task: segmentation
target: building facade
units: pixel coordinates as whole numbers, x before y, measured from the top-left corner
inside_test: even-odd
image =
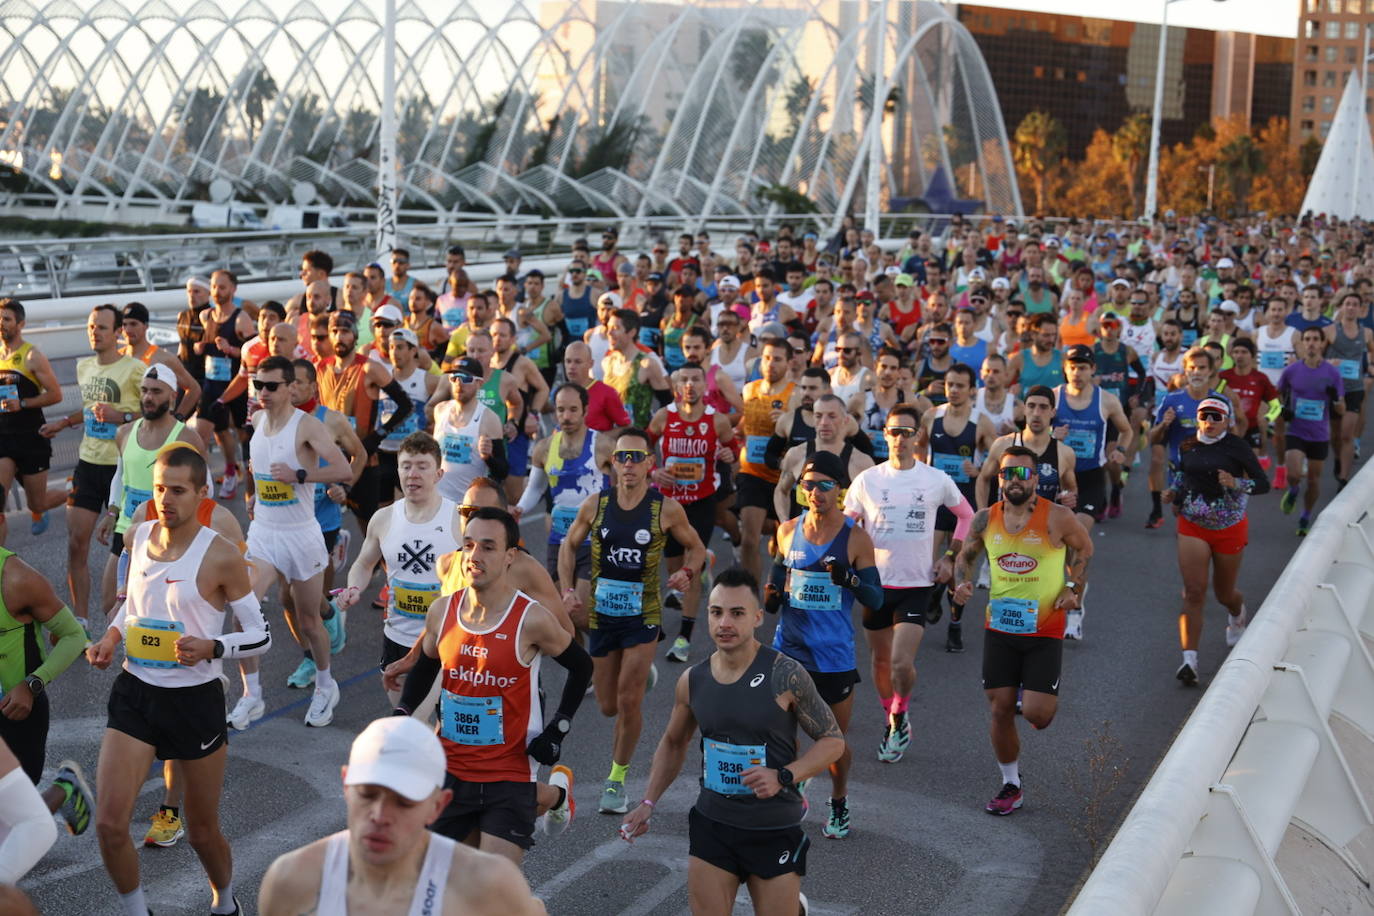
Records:
[[[1068,156],[1080,158],[1096,129],[1115,131],[1131,113],[1152,111],[1160,29],[1157,24],[961,5],[958,19],[976,40],[991,73],[1009,134],[1030,111],[1041,110],[1053,115],[1066,129]],[[1166,58],[1161,140],[1166,144],[1188,141],[1199,126],[1213,118],[1243,114],[1255,125],[1289,113],[1287,87],[1292,80],[1293,40],[1244,33],[1170,27]]]
[[[1299,7],[1299,24],[1291,86],[1291,111],[1290,120],[1293,141],[1299,143],[1313,136],[1324,140],[1328,134],[1346,82],[1359,69],[1362,52],[1365,48],[1365,30],[1374,24],[1374,3],[1369,0],[1301,0]],[[1366,92],[1365,109],[1368,115],[1370,107]]]

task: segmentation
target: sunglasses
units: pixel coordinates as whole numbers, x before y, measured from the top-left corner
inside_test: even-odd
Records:
[[[622,449],[613,452],[613,459],[616,463],[625,464],[638,464],[648,459],[648,453],[646,450],[638,449]]]
[[[938,337],[932,337],[928,339],[928,343],[933,344],[948,344],[949,342],[948,338]]]
[[[312,335],[312,339],[316,341],[328,341],[328,334],[316,334]]]
[[[835,489],[838,485],[836,481],[832,480],[804,480],[800,482],[801,488],[808,493],[819,489],[822,492],[829,492]]]
[[[481,507],[473,505],[462,504],[458,506],[458,511],[460,515],[464,520],[468,519],[478,511]]]
[[[581,268],[573,268],[568,272],[571,274],[581,274],[585,271]]]
[[[850,353],[857,352],[857,348],[853,347],[836,347],[835,349],[837,353]]]
[[[986,304],[987,300],[981,297],[976,297],[969,300],[971,304]]]
[[[1027,481],[1034,475],[1033,469],[1026,466],[1008,466],[1000,469],[1000,478],[1008,481],[1013,480]]]
[[[256,391],[263,391],[276,392],[279,388],[287,383],[284,381],[262,381],[254,379],[252,383]]]
[[[375,328],[380,328],[389,329],[397,327],[397,323],[383,320],[374,320],[371,325]]]
[[[1227,418],[1224,414],[1218,411],[1208,410],[1199,412],[1198,419],[1209,422],[1223,422]]]
[[[466,372],[451,372],[449,375],[450,379],[455,380],[462,384],[470,384],[477,380],[477,376]]]
[[[394,265],[399,265],[408,264],[410,261],[403,259],[399,259],[393,258],[390,263]]]
[[[904,439],[914,437],[918,431],[916,427],[902,426],[893,426],[885,428],[884,432],[886,435]]]

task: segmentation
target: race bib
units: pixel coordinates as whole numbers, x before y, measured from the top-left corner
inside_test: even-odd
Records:
[[[595,596],[596,614],[617,617],[640,616],[643,612],[642,605],[644,585],[640,582],[635,582],[601,577],[596,580]]]
[[[1068,432],[1063,441],[1069,446],[1079,460],[1090,460],[1095,457],[1095,451],[1097,443],[1097,438],[1094,431],[1070,427]]]
[[[386,441],[398,443],[408,435],[419,430],[419,416],[417,411],[413,410],[386,437]],[[379,416],[384,422],[396,413],[397,407],[396,403],[388,397],[383,397],[379,402]]]
[[[474,446],[474,437],[449,433],[444,436],[443,443],[444,456],[445,460],[452,464],[466,464],[472,461]]]
[[[395,611],[402,616],[414,619],[424,619],[431,604],[440,596],[440,583],[417,583],[399,579],[392,579],[390,583]]]
[[[1294,411],[1296,419],[1312,421],[1320,421],[1325,419],[1325,401],[1305,398],[1297,398]]]
[[[766,766],[766,747],[762,745],[740,745],[703,739],[703,783],[706,788],[719,794],[739,796],[753,794],[752,790],[743,784],[742,777],[744,772],[754,766]]]
[[[106,440],[114,440],[116,436],[117,424],[97,420],[93,408],[87,408],[83,411],[85,435],[91,438]]]
[[[1260,352],[1260,366],[1262,369],[1281,370],[1286,367],[1286,352],[1277,350],[1265,350]]]
[[[1032,635],[1038,631],[1038,601],[1016,598],[996,598],[989,601],[989,609],[990,625],[992,629],[1011,634]]]
[[[580,340],[585,333],[589,326],[589,319],[585,317],[569,317],[565,320],[570,335],[575,337]]]
[[[842,606],[839,586],[832,582],[828,571],[791,569],[790,574],[789,602],[793,608],[801,610],[840,610]]]
[[[889,451],[885,436],[881,431],[868,431],[870,440],[873,447],[873,455],[875,463],[880,463],[888,459],[889,455]]]
[[[1341,378],[1345,380],[1356,380],[1360,379],[1362,366],[1360,360],[1344,359],[1339,362],[1339,370]]]
[[[501,696],[481,697],[462,696],[444,689],[441,693],[440,712],[440,736],[454,743],[469,746],[485,746],[504,744],[503,715],[503,700]]]
[[[204,367],[207,380],[229,382],[232,377],[232,359],[222,356],[206,355]]]
[[[1190,347],[1196,342],[1199,336],[1199,332],[1197,330],[1185,329],[1182,333],[1182,342],[1185,348]]]
[[[761,465],[765,463],[767,447],[771,437],[766,435],[748,435],[746,439],[745,455],[748,462],[752,464]]]
[[[449,329],[453,329],[466,322],[466,308],[452,307],[443,311],[441,315],[441,320],[444,326]]]
[[[179,621],[140,617],[134,617],[126,628],[125,643],[126,657],[132,662],[146,667],[167,669],[178,667],[175,652],[175,643],[185,631],[185,625]]]
[[[151,491],[134,488],[126,486],[124,492],[123,514],[127,517],[133,519],[135,510],[138,506],[150,499],[152,495]]]
[[[0,385],[0,400],[15,400],[19,397],[17,385],[9,384]]]
[[[572,524],[578,513],[579,506],[554,505],[551,515],[553,532],[559,537],[565,537],[568,533]]]
[[[254,474],[256,489],[256,498],[260,504],[276,507],[283,507],[298,504],[295,488],[292,484],[281,482],[261,474]]]
[[[931,456],[933,466],[949,475],[954,481],[962,483],[970,479],[965,472],[964,463],[965,459],[962,455],[935,452]]]
[[[684,486],[690,486],[703,480],[705,473],[705,459],[700,457],[691,458],[677,457],[669,457],[667,461],[668,468],[673,475],[675,482]]]

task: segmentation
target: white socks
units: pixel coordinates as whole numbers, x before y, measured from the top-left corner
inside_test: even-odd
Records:
[[[1195,650],[1183,650],[1182,653],[1184,662],[1192,667],[1196,670],[1198,665],[1198,652]]]
[[[262,690],[260,682],[260,674],[256,671],[250,673],[245,671],[241,671],[241,675],[244,687],[244,693],[258,699],[262,698]]]
[[[128,894],[120,894],[121,903],[127,916],[149,916],[149,911],[146,902],[143,889],[141,884]]]
[[[1019,761],[1014,761],[1010,763],[998,763],[1004,784],[1008,783],[1020,787],[1021,782],[1019,775]]]
[[[222,888],[217,888],[211,885],[213,900],[210,912],[224,916],[237,912],[237,907],[234,899],[232,879]]]
[[[316,689],[327,689],[334,684],[334,680],[329,669],[323,669],[317,668],[315,679]]]

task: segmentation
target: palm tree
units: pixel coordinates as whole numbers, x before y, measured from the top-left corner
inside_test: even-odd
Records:
[[[1141,209],[1136,194],[1141,171],[1148,153],[1151,129],[1150,114],[1142,111],[1130,115],[1112,136],[1112,146],[1114,158],[1125,167],[1128,189],[1135,213]]]
[[[1046,191],[1049,175],[1060,162],[1066,145],[1066,136],[1063,126],[1051,115],[1043,111],[1036,110],[1028,113],[1016,128],[1013,138],[1013,154],[1015,169],[1030,180],[1034,189],[1037,213],[1044,213],[1046,204]]]
[[[1261,173],[1264,168],[1264,154],[1248,133],[1238,136],[1221,149],[1218,166],[1231,186],[1233,205],[1239,208],[1248,197],[1251,185],[1255,177]]]

